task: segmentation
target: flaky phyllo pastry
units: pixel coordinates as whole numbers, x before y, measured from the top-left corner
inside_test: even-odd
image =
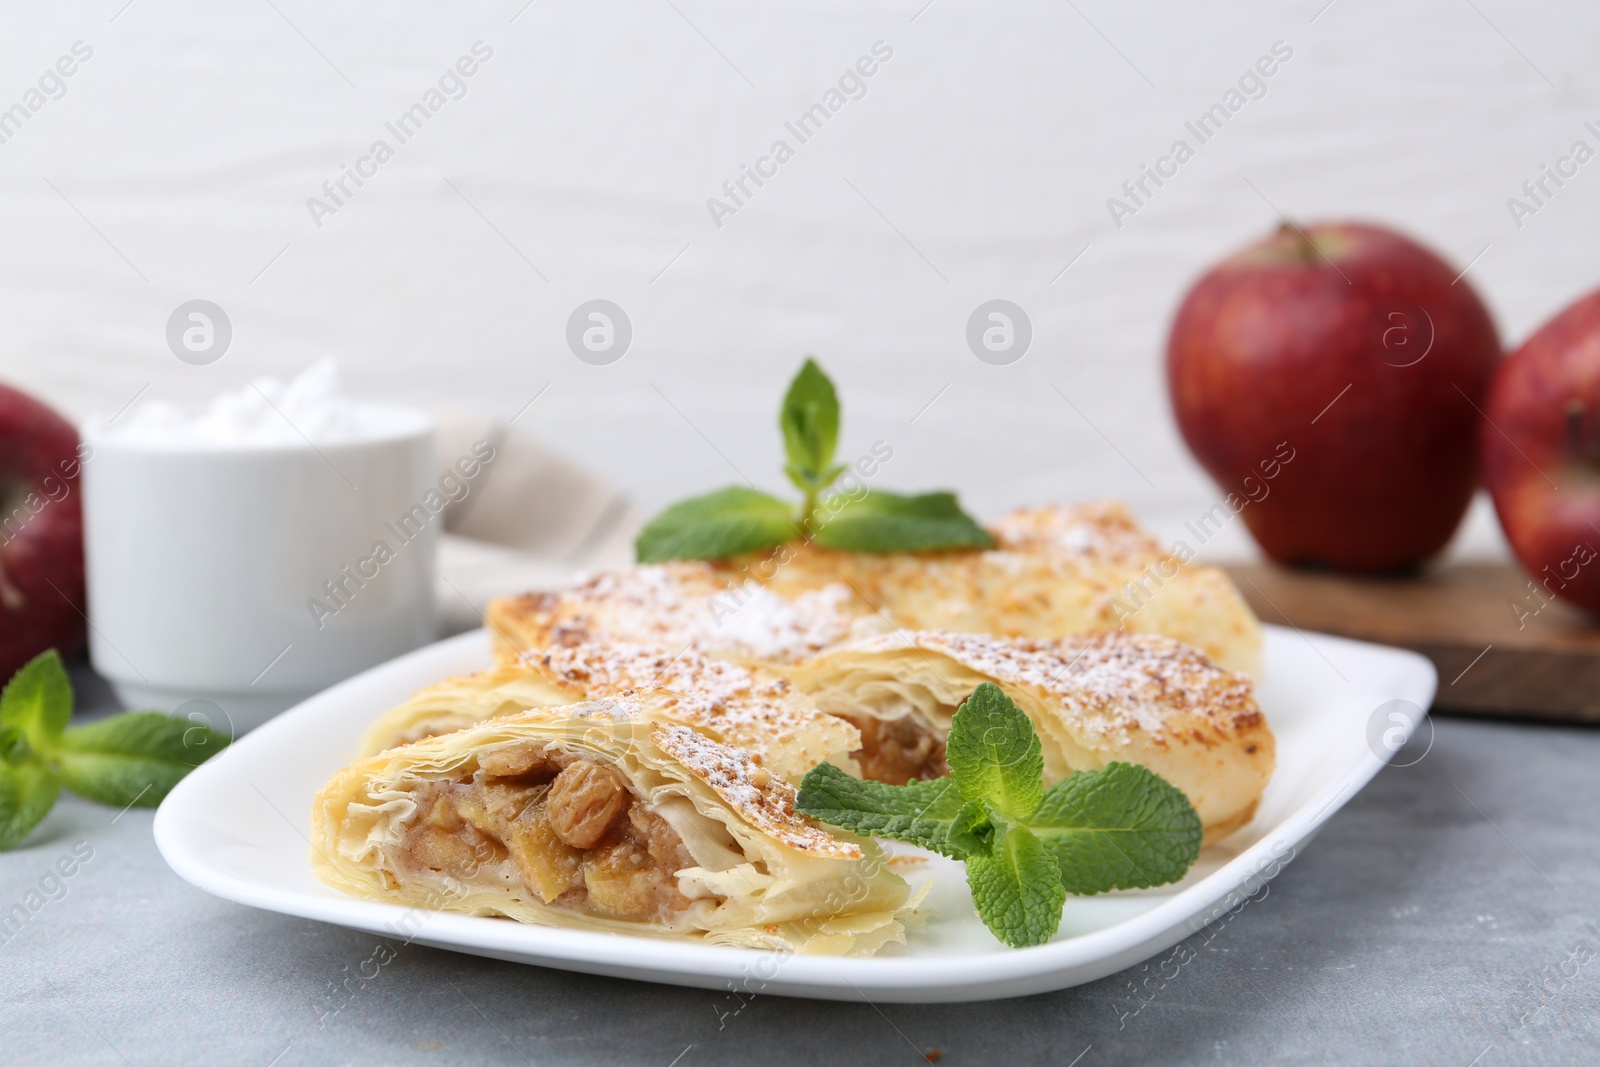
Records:
[[[946,630],[1020,637],[1051,637],[1118,630],[1167,636],[1198,648],[1219,665],[1255,676],[1260,673],[1261,626],[1224,571],[1188,561],[1185,551],[1164,549],[1120,504],[1105,503],[1019,510],[990,525],[995,549],[886,554],[842,552],[795,544],[719,562],[680,561],[597,575],[566,590],[503,598],[491,603],[486,618],[499,659],[508,660],[525,651],[590,642],[625,642],[693,648],[746,663],[785,665],[852,638],[900,630]]]
[[[763,766],[797,785],[808,769],[824,761],[853,769],[850,753],[860,745],[859,733],[849,723],[821,712],[785,678],[707,657],[693,650],[620,644],[559,646],[477,674],[452,678],[424,689],[378,718],[362,737],[361,755],[372,755],[390,747],[535,708],[561,706],[653,687],[671,691],[658,697],[674,719],[733,746],[762,751]]]
[[[757,762],[776,751],[757,742],[736,750],[674,720],[675,694],[649,689],[628,697],[523,712],[405,745],[357,762],[336,775],[317,796],[313,806],[312,862],[320,879],[345,892],[370,899],[566,928],[692,938],[713,943],[834,954],[868,954],[903,937],[902,918],[910,912],[908,885],[886,867],[874,842],[822,830],[794,813],[795,788]]]
[[[1254,699],[1250,678],[1214,666],[1199,651],[1161,636],[1114,633],[1052,639],[1002,638],[945,632],[916,632],[868,638],[830,650],[794,668],[790,677],[826,712],[849,719],[861,729],[860,767],[866,777],[896,784],[948,774],[944,745],[955,711],[982,681],[995,682],[1032,721],[1042,744],[1046,787],[1076,771],[1098,769],[1113,761],[1144,765],[1184,791],[1199,815],[1209,844],[1250,822],[1275,765],[1275,740]]]

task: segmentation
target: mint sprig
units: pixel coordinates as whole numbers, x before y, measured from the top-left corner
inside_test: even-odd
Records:
[[[56,650],[47,650],[22,667],[0,693],[0,852],[15,847],[52,809],[62,787],[111,807],[156,806],[183,776],[229,743],[230,738],[208,726],[158,712],[126,712],[83,726],[68,728],[74,698],[67,675]]]
[[[1165,884],[1179,880],[1198,857],[1203,829],[1196,811],[1182,792],[1146,767],[1114,762],[1099,770],[1076,772],[1047,790],[1042,787],[1043,752],[1030,720],[998,686],[985,681],[957,710],[946,744],[951,776],[899,786],[855,779],[829,763],[813,768],[803,779],[795,809],[808,816],[856,833],[906,841],[964,862],[977,914],[1000,941],[1015,948],[1046,943],[1059,928],[1065,897]]]
[[[796,538],[806,538],[825,548],[866,553],[908,552],[993,547],[993,538],[961,508],[952,492],[936,492],[909,496],[873,489],[858,495],[841,493],[823,498],[849,467],[835,461],[840,423],[840,406],[834,385],[813,359],[807,358],[785,394],[779,418],[786,454],[784,473],[804,497],[798,506],[749,487],[730,487],[673,504],[655,517],[638,536],[635,547],[639,563],[651,563],[674,559],[716,559],[777,546]]]

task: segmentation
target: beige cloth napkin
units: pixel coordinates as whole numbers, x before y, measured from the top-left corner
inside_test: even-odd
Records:
[[[438,411],[436,449],[441,478],[449,474],[466,485],[466,492],[442,510],[443,528],[439,541],[437,580],[441,633],[447,635],[476,627],[489,600],[500,595],[563,585],[582,572],[627,565],[633,561],[632,540],[646,517],[614,487],[560,454],[526,431],[471,412]],[[470,479],[463,477],[458,461],[484,455],[486,446],[494,451]]]

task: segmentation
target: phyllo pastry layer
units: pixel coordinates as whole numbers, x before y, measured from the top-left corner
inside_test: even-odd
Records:
[[[1075,771],[1097,769],[1114,760],[1145,765],[1185,792],[1198,812],[1209,844],[1248,823],[1276,764],[1274,737],[1253,696],[1250,678],[1215,666],[1199,651],[1161,636],[1114,633],[1050,639],[1004,638],[946,632],[916,632],[868,638],[830,650],[794,668],[792,678],[824,711],[850,720],[860,728],[864,747],[855,754],[866,777],[897,784],[948,774],[943,747],[956,709],[984,680],[997,684],[1033,721],[1042,743],[1047,787]]]
[[[372,755],[388,748],[534,708],[555,707],[652,688],[668,690],[653,699],[661,712],[718,740],[751,753],[768,770],[796,784],[810,768],[826,760],[853,769],[849,753],[860,746],[855,726],[822,712],[786,678],[711,658],[693,650],[619,644],[611,645],[558,646],[474,675],[452,678],[422,690],[375,721],[363,736],[361,754]]]
[[[795,788],[744,753],[674,720],[676,694],[652,690],[560,708],[530,710],[405,745],[357,762],[335,776],[314,800],[311,861],[320,879],[339,890],[368,899],[567,928],[686,938],[724,944],[835,954],[868,954],[903,937],[902,918],[909,912],[907,883],[889,870],[874,842],[823,830],[794,813]]]

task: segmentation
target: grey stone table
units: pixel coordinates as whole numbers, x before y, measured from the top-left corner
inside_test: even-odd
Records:
[[[1024,999],[963,1005],[877,1005],[757,998],[576,975],[407,945],[379,969],[374,935],[254,910],[210,897],[172,875],[153,846],[150,811],[115,812],[67,797],[22,848],[0,857],[0,911],[39,893],[27,922],[0,934],[1,1064],[514,1064],[595,1063],[679,1067],[725,1064],[921,1063],[926,1055],[943,1064],[1442,1064],[1457,1067],[1600,1062],[1600,730],[1443,719],[1423,759],[1382,771],[1263,893],[1188,940],[1184,967],[1156,961],[1091,985]],[[111,698],[96,678],[79,672],[80,702],[104,710]],[[1398,759],[1421,755],[1420,740]]]

